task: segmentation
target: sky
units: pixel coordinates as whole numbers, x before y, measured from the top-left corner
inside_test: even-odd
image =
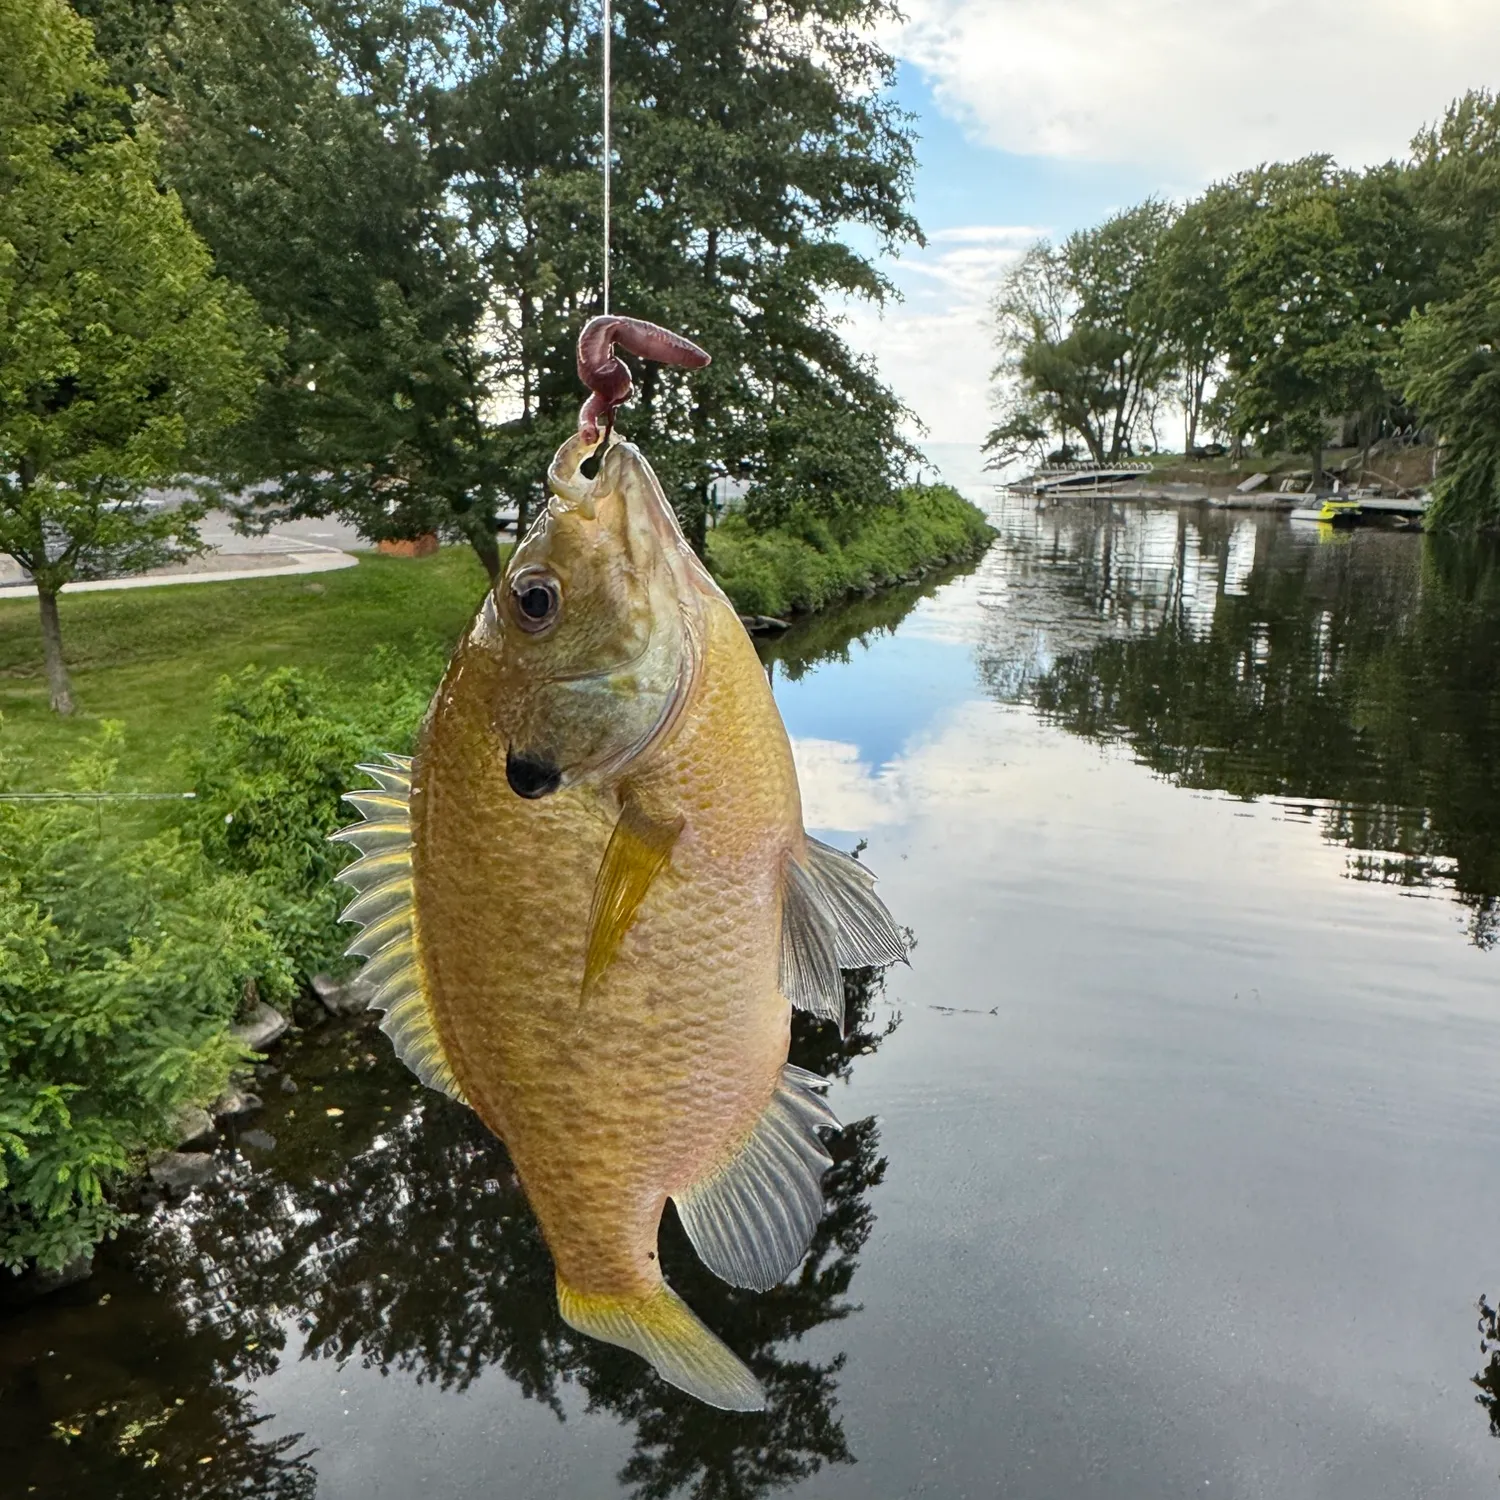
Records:
[[[1060,237],[1154,193],[1179,200],[1240,167],[1326,150],[1351,167],[1403,156],[1414,133],[1466,89],[1500,85],[1500,0],[1101,0],[903,0],[907,19],[884,37],[899,62],[897,98],[915,117],[919,138],[915,209],[929,244],[882,263],[902,297],[882,313],[860,305],[845,309],[850,342],[876,359],[885,378],[925,425],[930,443],[978,443],[989,426],[987,303],[1004,268],[1039,237]]]

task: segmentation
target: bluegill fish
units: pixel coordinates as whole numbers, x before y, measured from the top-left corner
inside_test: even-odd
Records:
[[[340,876],[360,892],[345,916],[366,925],[351,951],[363,954],[396,1049],[425,1082],[470,1105],[507,1147],[555,1262],[560,1313],[576,1329],[643,1354],[666,1380],[717,1407],[751,1411],[765,1405],[760,1383],[665,1284],[657,1253],[658,1222],[670,1197],[698,1254],[717,1275],[741,1287],[771,1288],[800,1264],[823,1210],[821,1178],[830,1161],[818,1132],[838,1126],[815,1077],[787,1064],[792,1006],[842,1022],[842,967],[886,964],[904,956],[904,944],[863,865],[805,835],[792,751],[759,659],[733,608],[690,550],[649,466],[632,445],[610,438],[594,479],[579,470],[595,446],[577,437],[560,449],[549,475],[552,497],[454,653],[411,760],[367,768],[379,787],[348,796],[368,820],[339,834],[364,854]]]

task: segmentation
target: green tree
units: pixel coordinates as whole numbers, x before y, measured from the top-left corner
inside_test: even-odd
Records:
[[[1468,93],[1449,107],[1442,120],[1419,134],[1413,143],[1412,188],[1432,249],[1436,294],[1428,307],[1403,328],[1400,366],[1406,398],[1435,430],[1443,447],[1443,463],[1434,485],[1435,504],[1427,519],[1435,527],[1470,531],[1500,525],[1500,389],[1494,360],[1500,337],[1500,100],[1487,91]]]
[[[91,50],[90,29],[58,0],[0,0],[0,547],[29,570],[37,587],[52,708],[72,712],[56,596],[66,582],[98,572],[139,570],[196,547],[197,506],[151,513],[138,502],[143,487],[170,478],[202,451],[209,438],[245,412],[269,346],[247,297],[213,276],[209,254],[187,223],[177,199],[156,181],[156,148],[151,136],[130,129],[126,96],[104,82],[104,67]]]
[[[1221,374],[1224,351],[1223,323],[1227,309],[1226,279],[1236,248],[1236,231],[1249,208],[1245,198],[1231,187],[1216,186],[1187,205],[1163,237],[1158,272],[1162,289],[1167,337],[1179,382],[1178,391],[1184,416],[1184,453],[1190,452],[1197,444],[1210,397]]]
[[[469,539],[493,576],[498,570],[495,473],[486,416],[495,356],[487,332],[490,303],[479,260],[449,196],[457,166],[446,128],[457,12],[437,5],[380,0],[354,7],[325,0],[181,0],[143,75],[144,111],[165,136],[164,170],[226,274],[248,289],[283,341],[281,361],[219,462],[241,484],[265,484],[253,513],[262,525],[278,517],[338,513],[375,539],[442,531]]]
[[[1245,172],[1225,185],[1232,250],[1224,279],[1225,303],[1218,331],[1228,367],[1219,402],[1237,437],[1251,435],[1266,449],[1299,448],[1309,453],[1316,478],[1331,421],[1358,414],[1368,439],[1396,400],[1392,365],[1399,349],[1399,325],[1431,291],[1431,246],[1421,226],[1408,174],[1392,163],[1363,173],[1340,170],[1325,156]]]
[[[1442,301],[1462,293],[1470,284],[1473,271],[1483,257],[1500,216],[1500,100],[1488,89],[1468,92],[1449,106],[1441,121],[1421,130],[1413,140],[1410,167],[1411,187],[1437,262],[1435,298]]]
[[[274,480],[285,512],[338,511],[375,537],[438,528],[470,537],[493,572],[495,509],[504,500],[524,512],[539,496],[549,454],[571,427],[581,398],[572,347],[581,324],[601,307],[600,6],[561,0],[445,4],[392,0],[350,7],[327,0],[180,0],[146,67],[137,38],[156,13],[149,0],[78,0],[101,8],[123,42],[116,69],[139,85],[167,140],[166,173],[228,273],[247,286],[286,339],[283,368],[263,394],[229,464],[236,478]],[[894,63],[870,36],[892,9],[887,0],[621,2],[615,9],[615,306],[704,338],[716,359],[706,377],[645,368],[628,430],[645,444],[699,543],[714,479],[726,473],[758,482],[752,511],[773,520],[804,504],[833,515],[890,497],[911,451],[897,434],[906,413],[842,337],[829,300],[888,294],[874,263],[844,243],[852,221],[890,245],[918,237],[908,208],[913,160],[908,122],[888,97]]]
[[[1459,295],[1414,317],[1403,330],[1402,348],[1407,398],[1435,426],[1444,447],[1444,462],[1434,484],[1434,505],[1428,519],[1431,526],[1466,531],[1500,527],[1500,237],[1499,233],[1470,276],[1470,286]]]
[[[871,38],[871,28],[892,12],[885,0],[819,0],[751,5],[742,0],[622,0],[615,8],[613,307],[688,332],[713,352],[713,366],[690,376],[648,365],[639,372],[639,395],[621,423],[648,451],[700,547],[712,482],[724,474],[753,480],[750,511],[759,521],[781,521],[799,505],[833,516],[890,497],[909,451],[899,437],[900,405],[844,340],[827,302],[833,297],[882,299],[889,289],[871,261],[846,244],[848,224],[861,224],[888,246],[919,237],[909,207],[913,158],[908,123],[889,98],[893,61]],[[602,278],[599,7],[535,0],[516,6],[474,6],[464,50],[478,62],[453,96],[456,188],[468,206],[470,238],[481,248],[508,352],[506,389],[516,414],[496,435],[508,495],[522,506],[535,491],[551,447],[571,429],[582,394],[574,370],[574,341],[583,320],[600,309]]]
[[[1128,454],[1149,430],[1155,404],[1173,374],[1174,349],[1160,261],[1174,212],[1158,200],[1151,200],[1071,236],[1059,247],[1036,245],[1004,278],[994,305],[1000,360],[995,372],[998,420],[985,445],[1001,459],[1037,448],[1054,429],[1065,447],[1068,434],[1077,433],[1095,462],[1104,463]]]

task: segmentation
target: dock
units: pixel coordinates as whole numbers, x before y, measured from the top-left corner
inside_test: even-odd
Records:
[[[1359,510],[1345,509],[1341,518],[1346,523],[1385,516],[1420,519],[1430,505],[1430,498],[1424,493],[1389,496],[1364,493],[1358,488],[1327,493],[1288,489],[1270,490],[1263,487],[1270,476],[1258,473],[1229,490],[1212,490],[1205,484],[1151,480],[1154,466],[1144,463],[1105,465],[1077,463],[1044,466],[1009,488],[1040,499],[1070,498],[1211,505],[1216,508],[1291,512],[1306,520],[1327,501],[1356,504]]]

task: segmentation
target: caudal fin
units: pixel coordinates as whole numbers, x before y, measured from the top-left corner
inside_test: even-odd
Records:
[[[589,1295],[573,1290],[559,1277],[557,1281],[558,1304],[563,1320],[582,1333],[636,1352],[650,1362],[663,1379],[714,1408],[739,1411],[757,1411],[766,1408],[766,1393],[749,1369],[708,1329],[664,1282],[654,1293],[638,1298]]]

